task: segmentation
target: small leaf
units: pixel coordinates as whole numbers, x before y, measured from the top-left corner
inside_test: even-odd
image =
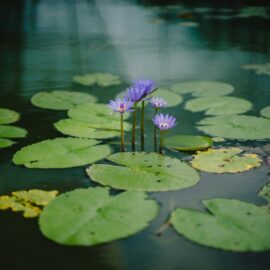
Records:
[[[96,161],[102,159],[107,156],[111,153],[110,148],[106,145],[96,145],[98,141],[89,139],[75,138],[57,138],[55,139],[42,141],[25,147],[20,150],[16,152],[13,158],[13,162],[17,165],[24,165],[29,168],[41,168],[45,169],[50,168],[67,168],[87,165]]]
[[[228,96],[222,96],[218,97],[203,97],[194,99],[187,101],[186,106],[185,104],[185,109],[194,112],[206,111],[205,112],[206,115],[230,115],[244,113],[252,108],[252,104],[248,101],[244,99]]]
[[[95,187],[97,188],[79,189],[61,195],[54,200],[46,207],[42,213],[39,220],[40,229],[44,236],[60,244],[67,245],[72,245],[91,246],[112,241],[130,236],[146,228],[151,220],[157,216],[159,209],[157,202],[151,199],[143,192],[134,192],[128,191],[115,196],[110,196],[108,188]]]
[[[20,117],[20,115],[16,112],[15,111],[3,108],[0,108],[0,124],[8,124],[16,122]]]
[[[91,102],[95,102],[96,98],[93,96],[89,94],[80,92],[76,92],[61,90],[57,90],[53,91],[46,91],[35,94],[32,98],[31,101],[32,104],[38,107],[46,109],[59,110],[67,110],[76,106],[76,105]]]
[[[175,136],[169,137],[165,139],[165,146],[168,148],[172,148],[181,151],[190,151],[203,150],[208,148],[212,146],[212,142],[211,138],[203,136],[183,135],[179,135]]]
[[[0,138],[0,149],[3,148],[5,148],[11,146],[17,142],[15,142],[13,141],[8,139]]]
[[[24,129],[19,127],[8,125],[0,125],[0,138],[21,138],[26,137],[27,133],[28,132]]]
[[[264,108],[260,111],[260,113],[263,117],[270,118],[270,106],[268,106]]]
[[[255,154],[245,154],[239,155],[244,151],[239,148],[222,148],[220,149],[210,149],[204,152],[198,152],[195,156],[191,163],[194,168],[204,171],[214,173],[233,173],[242,172],[261,165],[262,160]]]
[[[145,152],[135,153],[128,152],[124,153],[119,153],[111,155],[107,159],[117,164],[117,166],[105,164],[95,164],[88,168],[86,171],[92,180],[103,185],[108,185],[116,189],[143,191],[163,191],[183,189],[195,185],[199,180],[199,176],[196,171],[185,163],[175,158],[164,156],[154,153],[143,153]]]
[[[268,201],[268,204],[270,204],[270,183],[269,183],[267,184],[266,184],[258,194],[260,196],[264,198]]]

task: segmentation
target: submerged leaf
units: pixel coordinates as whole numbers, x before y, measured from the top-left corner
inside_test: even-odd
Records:
[[[233,173],[242,172],[261,165],[262,160],[255,154],[240,154],[244,151],[239,148],[223,148],[219,149],[210,149],[207,151],[197,153],[191,163],[194,168],[204,171],[214,173]]]
[[[24,129],[19,127],[8,125],[0,125],[0,138],[22,138],[26,136],[27,135],[27,131]]]
[[[96,101],[97,99],[93,96],[89,94],[81,92],[76,92],[61,90],[57,90],[53,91],[46,91],[35,94],[32,98],[31,101],[32,104],[38,107],[46,109],[61,110],[67,110],[74,107],[79,104],[87,103],[91,102],[91,103]]]
[[[182,135],[179,135],[175,136],[169,137],[165,139],[165,146],[168,148],[172,148],[181,151],[193,151],[206,149],[212,146],[212,142],[211,138],[204,136],[183,135]]]
[[[58,197],[45,208],[40,217],[39,222],[40,228],[44,236],[60,244],[69,245],[75,245],[90,246],[108,242],[130,236],[142,230],[148,226],[150,221],[157,216],[159,209],[157,202],[151,199],[143,192],[135,192],[127,191],[115,196],[110,196],[108,188],[95,187],[97,188],[79,189],[63,194]]]
[[[17,165],[24,165],[29,168],[67,168],[87,165],[96,161],[102,159],[107,156],[111,153],[110,148],[106,145],[96,145],[98,141],[89,139],[77,138],[57,138],[55,139],[42,141],[25,147],[20,150],[16,152],[13,158],[13,162]]]
[[[206,111],[205,114],[208,115],[231,115],[244,113],[252,108],[252,104],[248,101],[244,99],[228,96],[220,96],[216,97],[203,97],[190,100],[186,102],[185,109],[194,112]]]
[[[0,108],[0,124],[8,124],[16,122],[19,119],[20,115],[16,112],[15,111],[3,108]]]
[[[190,209],[177,208],[172,214],[171,222],[177,232],[190,240],[203,245],[221,249],[241,252],[248,251],[262,251],[270,249],[270,214],[266,209],[243,201],[224,199],[214,199],[203,201],[204,205],[211,213],[206,213]]]
[[[231,85],[226,83],[215,81],[206,81],[201,80],[197,81],[187,81],[179,83],[176,84],[172,86],[172,90],[178,93],[183,94],[191,93],[194,97],[218,96],[228,95],[234,91],[234,87]]]
[[[229,139],[252,140],[266,139],[270,139],[270,120],[265,118],[243,115],[231,115],[229,116],[221,116],[209,117],[204,119],[197,123],[198,124],[197,128],[202,131],[213,136],[223,137]]]
[[[199,176],[196,171],[185,163],[175,158],[154,153],[143,153],[145,152],[135,153],[128,152],[124,153],[116,153],[106,158],[118,165],[98,164],[94,164],[86,170],[91,179],[92,180],[103,185],[108,185],[116,189],[143,191],[163,191],[183,189],[195,185],[199,180]]]
[[[264,108],[260,111],[260,113],[263,117],[270,118],[270,106],[268,106]]]

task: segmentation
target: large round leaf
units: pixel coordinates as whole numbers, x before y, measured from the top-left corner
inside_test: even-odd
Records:
[[[194,168],[204,171],[214,173],[233,173],[242,172],[261,165],[262,160],[255,154],[242,154],[243,150],[239,148],[223,148],[219,149],[210,149],[207,151],[197,153],[191,163]]]
[[[229,116],[223,116],[209,117],[204,119],[197,123],[198,124],[197,128],[202,131],[213,136],[222,137],[230,139],[252,140],[263,139],[270,139],[270,120],[268,119],[253,116],[241,115],[233,115]]]
[[[268,106],[264,108],[260,111],[260,113],[263,117],[270,118],[270,106]]]
[[[86,73],[88,74],[78,75],[74,76],[73,79],[74,82],[81,84],[85,86],[90,86],[96,84],[97,84],[102,87],[106,87],[110,86],[117,85],[121,84],[121,80],[120,80],[119,76],[108,73]]]
[[[203,202],[206,207],[212,214],[189,209],[178,209],[173,212],[171,222],[176,230],[185,237],[197,243],[216,248],[227,250],[244,252],[245,251],[262,251],[270,249],[270,214],[266,209],[243,201],[223,199],[215,199],[204,201]]]
[[[185,109],[194,112],[206,111],[205,114],[208,115],[230,115],[243,113],[251,109],[252,108],[252,104],[248,101],[244,99],[228,96],[220,96],[216,97],[203,97],[190,100],[186,102]]]
[[[16,122],[19,119],[20,115],[18,113],[12,110],[7,109],[3,108],[0,108],[0,124],[8,124]]]
[[[13,158],[13,162],[17,165],[24,165],[29,168],[67,168],[72,167],[83,166],[92,163],[105,157],[109,155],[111,151],[109,147],[105,145],[96,145],[98,141],[89,139],[75,138],[55,138],[57,139],[47,140],[40,142],[27,146],[16,152]]]
[[[19,127],[6,125],[0,125],[0,138],[22,138],[26,136],[27,135],[27,131],[24,129]]]
[[[199,176],[196,171],[185,163],[175,158],[169,157],[154,153],[143,153],[145,152],[135,153],[128,152],[124,153],[119,153],[111,155],[107,159],[117,164],[119,166],[104,164],[95,164],[86,170],[91,179],[103,185],[108,185],[114,188],[118,189],[142,191],[164,191],[182,189],[195,185],[199,180]]]
[[[182,135],[178,135],[170,137],[169,137],[165,139],[165,146],[168,148],[172,148],[181,151],[193,151],[206,149],[212,146],[212,142],[211,138],[204,136],[183,135]]]
[[[87,138],[92,138],[103,139],[110,138],[118,136],[120,136],[120,132],[115,130],[111,130],[99,129],[92,128],[92,126],[90,123],[82,122],[71,119],[64,119],[55,123],[54,125],[57,130],[64,134],[76,137]]]
[[[11,146],[17,142],[15,142],[13,141],[8,139],[0,138],[0,148],[5,148]]]
[[[227,95],[233,92],[235,88],[231,85],[226,83],[215,81],[206,81],[200,80],[198,81],[187,81],[179,83],[176,84],[172,86],[172,90],[178,93],[183,94],[191,93],[194,97],[215,96],[220,96]]]
[[[89,94],[80,92],[74,92],[62,90],[57,90],[53,91],[46,91],[38,93],[33,96],[31,100],[32,104],[38,107],[47,109],[60,110],[67,110],[76,106],[76,105],[91,102],[95,102],[96,98],[93,96]]]
[[[182,96],[179,95],[171,91],[170,91],[163,89],[158,89],[152,94],[151,95],[151,96],[156,97],[162,97],[167,102],[167,106],[165,107],[172,107],[178,105],[182,102],[183,99]]]
[[[123,192],[116,196],[111,196],[107,188],[96,187],[98,188],[79,189],[63,194],[56,198],[45,208],[40,217],[39,222],[40,228],[43,234],[48,238],[60,244],[69,245],[77,245],[88,246],[100,244],[127,237],[136,233],[142,230],[148,226],[149,222],[157,216],[159,209],[157,202],[147,197],[146,193],[140,192]]]

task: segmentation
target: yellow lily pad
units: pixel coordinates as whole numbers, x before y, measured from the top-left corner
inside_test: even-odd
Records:
[[[257,167],[261,165],[262,161],[256,154],[242,154],[243,150],[239,148],[222,148],[220,149],[211,149],[207,151],[201,151],[196,154],[194,158],[191,162],[191,165],[195,168],[204,171],[212,173],[234,173],[246,171],[252,168]]]

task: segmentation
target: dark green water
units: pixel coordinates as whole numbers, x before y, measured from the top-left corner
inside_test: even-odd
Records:
[[[15,146],[0,151],[0,195],[16,190],[33,188],[48,189],[57,189],[62,192],[92,185],[82,168],[60,170],[32,170],[12,165],[11,159],[14,153],[23,146],[49,138],[61,136],[53,127],[54,122],[65,117],[65,113],[39,109],[32,106],[29,101],[31,96],[39,91],[58,89],[70,89],[88,92],[97,96],[100,102],[107,102],[117,93],[124,90],[125,86],[102,89],[98,87],[81,87],[71,83],[72,76],[82,72],[103,71],[118,74],[128,83],[135,78],[145,77],[156,80],[160,86],[166,87],[178,81],[195,79],[218,80],[233,84],[236,90],[234,96],[246,98],[254,104],[254,109],[249,113],[257,116],[260,109],[269,104],[270,98],[269,77],[242,70],[240,65],[252,63],[265,63],[269,60],[270,20],[260,18],[232,19],[223,20],[207,18],[201,13],[197,13],[192,20],[199,22],[199,26],[192,28],[178,26],[177,9],[155,7],[154,1],[114,1],[110,0],[82,1],[33,1],[1,1],[0,6],[0,60],[0,107],[6,107],[21,112],[22,116],[17,125],[27,128],[29,132],[28,137]],[[60,246],[44,238],[39,231],[37,220],[23,219],[20,214],[0,212],[0,270],[25,270],[84,269],[165,270],[179,269],[184,270],[223,270],[228,269],[247,270],[270,269],[269,252],[255,253],[235,253],[221,251],[197,245],[176,234],[172,228],[168,228],[161,237],[154,234],[166,220],[172,205],[203,210],[200,200],[218,197],[239,199],[258,204],[265,203],[256,194],[268,179],[269,167],[264,164],[260,168],[243,173],[230,175],[226,174],[221,175],[201,173],[201,181],[194,187],[179,191],[150,194],[162,204],[160,215],[146,230],[132,237],[105,245],[90,248]],[[171,134],[184,133],[199,134],[194,127],[195,122],[204,117],[201,113],[193,114],[184,110],[183,105],[167,110],[176,116],[179,124]],[[147,114],[147,140],[146,150],[152,151],[150,136],[151,132],[151,110]],[[213,15],[220,11],[216,3]],[[183,156],[175,152],[167,152],[177,157]],[[233,6],[240,8],[241,1]],[[237,8],[229,12],[234,15]],[[264,143],[251,143],[255,146]]]

